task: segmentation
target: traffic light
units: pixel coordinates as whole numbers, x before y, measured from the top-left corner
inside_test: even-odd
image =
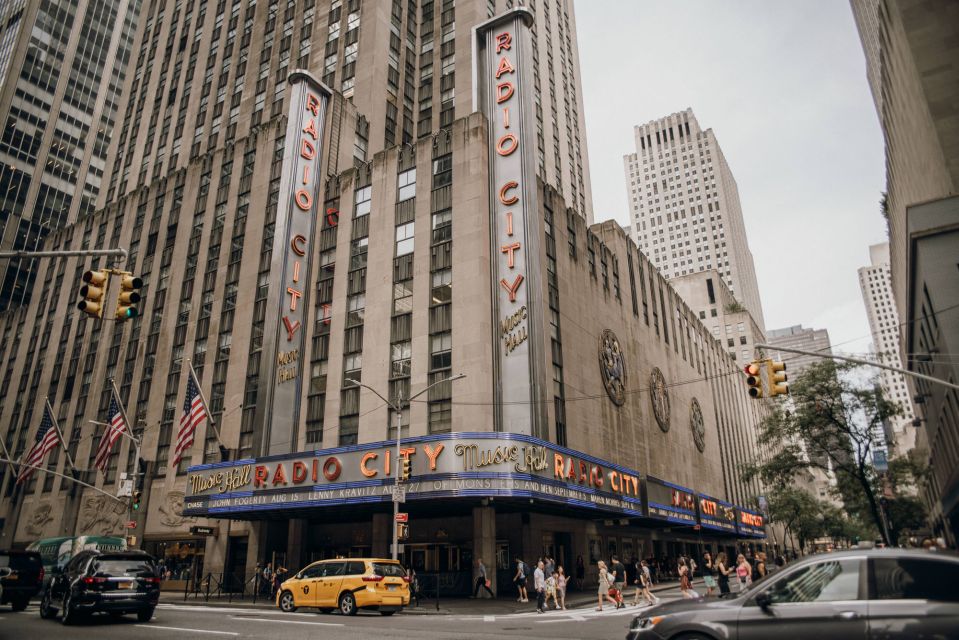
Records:
[[[769,384],[769,396],[772,397],[778,395],[789,395],[789,390],[787,382],[786,366],[784,362],[769,360],[766,362]]]
[[[124,272],[120,274],[120,288],[117,299],[116,314],[116,320],[121,321],[134,318],[138,316],[138,310],[134,305],[142,300],[139,291],[143,284],[142,278],[134,277],[130,272]]]
[[[404,482],[410,479],[411,476],[412,464],[411,460],[407,457],[401,460],[401,465],[399,471],[399,481]]]
[[[397,523],[397,538],[400,540],[406,540],[409,536],[409,525],[404,523]]]
[[[85,284],[80,289],[79,294],[83,299],[78,304],[78,309],[92,317],[102,318],[104,300],[106,293],[110,274],[109,270],[88,270],[83,274],[82,279]]]
[[[140,508],[142,493],[140,490],[135,490],[132,492],[131,503],[131,507],[133,511],[138,511]]]
[[[760,398],[763,396],[762,383],[760,373],[761,369],[759,361],[753,361],[744,367],[749,396],[753,398]]]

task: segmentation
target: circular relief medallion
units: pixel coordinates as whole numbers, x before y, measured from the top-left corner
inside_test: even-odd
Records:
[[[695,444],[698,450],[702,453],[705,448],[705,430],[704,421],[700,405],[697,399],[693,398],[691,403],[690,414],[690,426]]]
[[[600,369],[606,391],[614,404],[621,407],[625,402],[626,378],[626,367],[623,352],[617,337],[611,330],[605,329],[601,337],[599,347],[599,359]]]
[[[654,367],[650,376],[650,396],[653,408],[654,415],[659,426],[663,432],[668,432],[670,425],[670,405],[669,394],[665,379],[662,372],[658,367]]]

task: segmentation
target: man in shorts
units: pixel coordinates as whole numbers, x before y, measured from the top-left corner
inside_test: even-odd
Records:
[[[528,602],[526,586],[526,565],[518,556],[515,559],[517,570],[513,580],[514,585],[517,587],[519,596],[517,600],[519,602]]]

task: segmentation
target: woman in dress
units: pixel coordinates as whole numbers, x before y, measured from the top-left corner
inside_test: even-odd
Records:
[[[684,598],[691,599],[696,597],[692,589],[689,566],[685,557],[680,557],[678,568],[678,573],[680,580],[680,589]]]
[[[556,593],[558,605],[563,610],[567,609],[565,603],[565,599],[567,584],[567,577],[562,566],[558,566],[555,574],[556,582]]]
[[[602,611],[604,598],[605,598],[617,608],[618,602],[611,596],[609,592],[612,585],[610,578],[607,571],[607,567],[604,561],[600,560],[598,563],[599,576],[598,591],[598,604],[597,611]]]
[[[730,595],[730,581],[729,576],[732,570],[727,566],[727,557],[724,552],[720,552],[717,556],[715,563],[717,574],[717,579],[720,592],[719,597],[723,598]]]
[[[742,593],[751,585],[752,567],[743,554],[738,554],[736,572],[737,577],[738,593]]]

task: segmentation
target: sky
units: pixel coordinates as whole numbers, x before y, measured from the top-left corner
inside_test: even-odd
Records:
[[[749,245],[754,257],[767,330],[795,325],[827,329],[839,351],[866,352],[872,342],[856,269],[869,264],[869,245],[887,241],[886,226],[878,207],[885,180],[882,134],[866,78],[864,56],[849,4],[844,0],[682,0],[574,0],[576,17],[595,221],[614,219],[628,225],[628,209],[622,158],[635,150],[632,127],[691,107],[703,129],[712,128],[738,184]]]

